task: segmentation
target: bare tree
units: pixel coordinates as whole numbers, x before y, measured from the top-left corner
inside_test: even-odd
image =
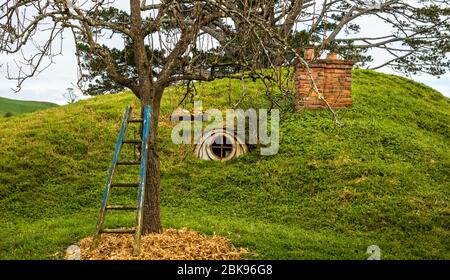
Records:
[[[241,9],[243,14],[251,14],[250,21],[258,21],[263,20],[281,37],[285,38],[293,46],[300,49],[308,45],[316,45],[319,55],[325,50],[333,50],[345,58],[356,60],[361,64],[371,61],[372,57],[366,53],[375,49],[385,54],[386,60],[381,63],[369,68],[376,69],[387,66],[406,73],[414,73],[423,72],[435,75],[444,74],[450,67],[448,54],[450,50],[450,3],[445,0],[406,1],[402,0],[324,0],[280,1],[270,0],[268,1],[232,1],[226,6],[232,9],[237,6]],[[230,17],[233,24],[229,25],[222,22],[215,22],[201,28],[223,44],[228,40],[231,34],[247,33],[248,20],[244,20],[240,13],[232,13]],[[372,24],[378,25],[376,31],[383,30],[382,34],[375,36],[367,35],[374,26],[368,24],[361,26],[367,19]],[[230,53],[242,51],[239,47],[228,44],[226,50]]]
[[[158,121],[160,112],[160,102],[166,87],[176,82],[197,80],[208,81],[224,77],[239,78],[247,77],[260,78],[266,83],[268,88],[275,86],[288,96],[282,67],[291,66],[299,61],[307,66],[299,54],[304,46],[315,44],[318,53],[333,49],[346,58],[371,59],[363,55],[366,50],[380,47],[392,54],[392,60],[385,63],[411,72],[422,71],[439,74],[448,69],[448,61],[445,56],[449,49],[449,8],[446,0],[427,0],[414,3],[398,0],[369,1],[329,0],[318,1],[308,0],[285,1],[281,0],[239,0],[235,1],[217,0],[171,0],[151,1],[129,0],[128,5],[110,0],[55,0],[49,1],[27,0],[10,0],[0,5],[0,51],[7,54],[26,53],[21,64],[16,65],[17,75],[7,75],[18,82],[18,90],[26,79],[35,75],[50,65],[54,57],[62,52],[62,41],[67,32],[72,34],[76,45],[80,76],[79,86],[91,94],[113,93],[128,88],[141,100],[142,105],[150,105],[152,109],[151,129],[145,199],[143,234],[161,231],[160,214],[160,168],[157,144]],[[360,28],[355,21],[366,16],[379,18],[392,28],[393,34],[386,28],[386,34],[378,37],[360,37],[356,35]],[[268,71],[263,68],[271,68],[278,71]],[[124,42],[117,46],[119,40]]]
[[[75,103],[77,101],[78,97],[75,92],[74,88],[67,88],[65,94],[64,92],[63,96],[67,101],[70,104]]]

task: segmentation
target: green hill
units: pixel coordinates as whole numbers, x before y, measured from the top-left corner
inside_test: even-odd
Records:
[[[162,183],[162,219],[164,227],[185,227],[209,234],[218,234],[230,238],[234,245],[248,247],[252,253],[247,258],[304,259],[367,259],[366,248],[374,243],[381,248],[383,259],[450,259],[450,100],[428,87],[400,77],[369,71],[355,70],[353,88],[354,104],[352,108],[338,111],[345,128],[335,127],[327,111],[312,111],[282,114],[279,154],[269,157],[260,155],[258,149],[230,162],[209,162],[192,158],[192,145],[176,146],[170,141],[171,126],[168,117],[183,95],[181,88],[170,88],[163,99],[161,125],[159,133]],[[93,233],[107,173],[125,106],[139,103],[130,93],[102,96],[49,110],[12,117],[0,122],[0,259],[60,258],[64,248]],[[224,108],[241,96],[241,81],[221,80],[197,85],[198,94],[195,98],[203,100],[203,108]],[[259,82],[246,81],[246,96],[240,104],[245,108],[268,106],[267,101],[257,96],[263,85]],[[114,225],[133,223],[133,218],[120,215],[107,222]]]
[[[36,111],[54,107],[58,106],[57,104],[46,102],[28,101],[16,100],[0,97],[0,117],[4,116],[8,112],[16,115],[24,113],[28,113]]]

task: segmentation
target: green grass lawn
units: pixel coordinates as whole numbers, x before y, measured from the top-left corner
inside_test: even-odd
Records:
[[[249,259],[367,259],[366,248],[374,243],[382,249],[382,259],[450,259],[450,100],[428,87],[400,77],[355,69],[353,88],[354,106],[338,112],[345,128],[335,127],[328,111],[309,111],[300,113],[282,112],[280,127],[280,150],[276,156],[260,156],[258,148],[231,162],[209,162],[193,158],[191,145],[175,146],[170,139],[172,125],[167,118],[181,99],[182,89],[170,87],[165,94],[158,137],[161,152],[162,216],[163,226],[177,228],[186,227],[207,234],[218,234],[228,237],[234,245],[250,248]],[[61,252],[68,246],[93,233],[107,173],[124,109],[129,104],[138,105],[138,101],[129,93],[99,97],[52,109],[8,118],[0,123],[0,259],[44,259],[61,258]],[[241,96],[240,81],[221,80],[197,85],[198,94],[194,99],[202,100],[204,108],[226,108]],[[244,107],[266,107],[269,103],[259,95],[263,87],[261,83],[246,81],[247,93],[240,104]],[[113,225],[129,224],[134,221],[132,215],[107,216],[107,223]]]
[[[16,100],[0,97],[0,117],[3,117],[7,113],[11,113],[15,115],[37,111],[58,106],[57,104],[46,102],[28,101]]]

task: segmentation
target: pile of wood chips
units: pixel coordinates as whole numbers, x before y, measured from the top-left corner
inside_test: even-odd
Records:
[[[239,260],[248,251],[242,247],[238,249],[231,245],[228,239],[215,235],[210,237],[185,229],[178,230],[174,229],[166,229],[163,233],[146,235],[141,237],[141,253],[137,256],[132,256],[133,239],[133,235],[129,234],[102,234],[100,246],[91,252],[90,248],[92,241],[92,237],[88,237],[79,241],[79,246],[81,250],[81,259],[84,260]]]

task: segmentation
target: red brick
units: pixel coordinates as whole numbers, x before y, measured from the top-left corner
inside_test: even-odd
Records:
[[[347,107],[352,105],[352,98],[351,94],[352,90],[352,68],[354,63],[350,61],[336,60],[322,60],[324,59],[311,62],[310,68],[311,74],[303,67],[299,66],[296,70],[296,78],[295,85],[297,88],[297,101],[296,108],[297,110],[308,109],[314,109],[327,108],[326,103],[319,99],[318,95],[314,90],[313,92],[310,77],[312,76],[319,90],[332,108],[340,108]]]

